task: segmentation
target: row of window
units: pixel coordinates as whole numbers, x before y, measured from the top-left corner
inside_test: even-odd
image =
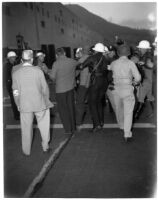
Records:
[[[63,17],[63,12],[60,8],[59,12],[60,17],[59,17],[58,18],[55,14],[54,17],[54,19],[56,23],[64,25],[67,25],[63,22],[65,21],[61,18],[60,18],[61,17]],[[24,3],[25,7],[30,8],[32,11],[34,8],[33,3],[32,2],[26,3],[27,2]],[[45,16],[45,13],[49,19],[50,17],[49,11],[45,12],[43,7],[42,10],[42,16]],[[40,13],[40,9],[38,5],[37,4],[36,8],[39,13]],[[75,22],[75,21],[76,20],[72,19],[72,23],[74,26]],[[82,24],[79,24],[79,27],[82,28],[83,27]],[[39,3],[43,6],[45,4],[41,3]],[[73,26],[74,29],[78,30],[77,29],[77,27],[76,28]],[[42,25],[44,23],[40,24],[43,26],[41,27],[46,27]],[[77,22],[76,24],[77,25]]]
[[[26,8],[30,8],[32,11],[34,8],[33,3],[31,2],[29,3],[24,3],[24,4]],[[42,11],[42,16],[46,16],[45,15],[49,18],[50,16],[49,11],[46,11],[46,13],[43,7],[41,11]],[[41,13],[40,12],[40,9],[38,5],[36,7],[37,12]],[[43,4],[42,3],[42,5],[43,5]]]

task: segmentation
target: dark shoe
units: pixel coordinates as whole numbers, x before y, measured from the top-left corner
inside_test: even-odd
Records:
[[[131,137],[124,137],[125,142],[128,143],[133,141],[133,138]]]
[[[104,122],[101,122],[100,125],[101,128],[103,128],[104,124]]]
[[[100,126],[96,126],[98,127],[94,127],[92,130],[93,133],[94,131],[94,133],[99,131],[103,128]]]
[[[20,116],[15,116],[14,119],[18,121],[19,119],[20,121]]]
[[[52,151],[52,148],[49,148],[45,151],[43,151],[44,154],[49,153]]]
[[[25,157],[30,157],[30,154],[27,154],[23,153],[21,154]]]

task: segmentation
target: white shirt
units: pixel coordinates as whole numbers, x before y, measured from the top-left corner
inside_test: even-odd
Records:
[[[125,56],[123,56],[118,59],[112,62],[109,69],[112,70],[113,74],[114,84],[118,86],[121,86],[132,85],[133,79],[133,77],[135,81],[138,82],[141,80],[141,76],[135,64]]]

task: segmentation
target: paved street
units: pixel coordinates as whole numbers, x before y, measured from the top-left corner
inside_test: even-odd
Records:
[[[108,105],[105,109],[105,128],[101,131],[97,133],[91,133],[89,128],[91,123],[89,112],[85,117],[85,126],[87,128],[76,134],[72,138],[48,173],[43,182],[36,189],[32,196],[32,197],[73,198],[126,198],[130,197],[135,198],[139,198],[152,197],[155,192],[156,170],[156,129],[154,128],[156,119],[153,117],[149,119],[145,117],[150,113],[150,108],[147,103],[144,111],[140,119],[133,129],[133,142],[126,144],[123,139],[123,134],[117,127],[114,114],[109,112]],[[55,124],[56,128],[51,128],[51,139],[50,146],[52,147],[53,151],[47,154],[43,154],[41,144],[41,139],[38,129],[34,129],[35,132],[33,141],[31,155],[30,157],[26,157],[22,154],[21,147],[21,139],[19,121],[13,121],[11,109],[8,102],[4,102],[4,175],[5,197],[22,197],[33,180],[51,155],[59,145],[65,138],[56,107],[52,112],[51,127]]]

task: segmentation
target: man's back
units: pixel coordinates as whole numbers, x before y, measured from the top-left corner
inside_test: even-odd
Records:
[[[132,80],[134,77],[136,81],[139,81],[140,79],[141,78],[137,68],[135,64],[126,57],[123,56],[121,57],[120,58],[116,60],[111,63],[111,69],[113,72],[114,84],[121,84],[130,85],[132,84]]]
[[[75,72],[76,66],[78,63],[78,62],[72,59],[68,58],[65,56],[60,56],[57,60],[53,65],[52,70],[52,78],[55,79],[56,87],[56,93],[62,93],[70,90],[74,88],[75,84]]]
[[[24,65],[22,65],[17,71],[13,72],[13,90],[15,90],[15,89],[19,91],[19,95],[20,107],[21,111],[24,112],[40,111],[46,109],[46,98],[45,98],[48,94],[48,90],[46,82],[42,71],[39,69],[31,65],[22,66]]]

